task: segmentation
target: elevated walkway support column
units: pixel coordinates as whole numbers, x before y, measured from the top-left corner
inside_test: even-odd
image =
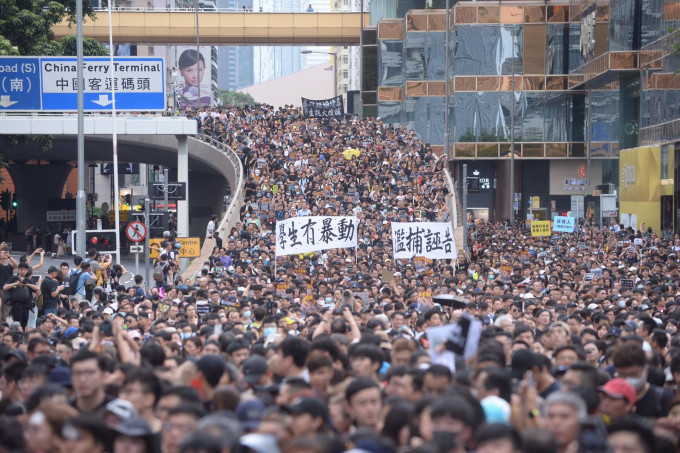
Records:
[[[177,170],[177,182],[186,182],[186,195],[185,200],[177,201],[177,237],[189,237],[189,189],[188,164],[188,148],[186,135],[177,135],[178,145]],[[181,258],[180,269],[186,269],[189,261],[185,258]]]
[[[187,135],[177,135],[178,145],[177,172],[177,176],[178,182],[186,182],[186,199],[177,203],[177,231],[178,237],[188,237],[189,233],[189,189],[188,156]]]

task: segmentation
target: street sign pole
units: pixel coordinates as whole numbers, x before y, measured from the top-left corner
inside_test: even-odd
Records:
[[[135,275],[138,275],[139,273],[139,253],[135,253]]]
[[[115,214],[115,224],[117,244],[120,244],[120,208],[119,185],[118,162],[118,147],[116,113],[116,77],[114,61],[114,50],[112,34],[112,6],[113,0],[108,0],[108,7],[109,35],[109,54],[110,58],[111,86],[112,104],[111,102],[112,124],[113,167],[114,200]],[[116,253],[116,264],[120,264],[120,253]]]
[[[164,208],[163,227],[165,231],[169,230],[169,213],[168,202],[169,204],[168,196],[169,184],[168,186],[169,180],[169,170],[166,168],[164,168],[163,195],[164,193]]]
[[[467,253],[468,247],[468,243],[467,236],[468,232],[467,213],[467,197],[468,193],[467,168],[467,164],[463,164],[462,174],[463,192],[463,204],[462,208],[463,212],[462,214],[463,224],[463,247],[464,253]]]
[[[78,179],[78,187],[76,197],[76,214],[77,220],[76,224],[78,235],[77,234],[78,243],[73,245],[79,250],[84,252],[85,248],[86,212],[85,173],[86,172],[84,150],[84,99],[83,72],[83,33],[82,0],[76,0],[76,14],[77,36],[76,40],[77,50],[77,79],[79,82],[77,85],[77,157]]]
[[[147,287],[150,293],[151,288],[151,284],[150,279],[151,279],[149,262],[150,244],[149,232],[150,204],[151,202],[149,198],[145,198],[144,203],[144,223],[146,227],[145,247],[144,248],[145,252],[144,265],[144,277]]]

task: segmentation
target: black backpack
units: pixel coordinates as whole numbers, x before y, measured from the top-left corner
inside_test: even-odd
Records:
[[[82,269],[81,271],[71,273],[68,280],[68,287],[64,289],[64,294],[71,296],[77,294],[79,278],[83,273]]]

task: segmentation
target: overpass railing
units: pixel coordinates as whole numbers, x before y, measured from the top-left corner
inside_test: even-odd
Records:
[[[236,171],[236,180],[232,189],[232,195],[228,206],[221,219],[217,229],[217,233],[224,243],[227,241],[231,230],[240,219],[240,209],[244,202],[244,192],[245,181],[243,165],[240,158],[231,148],[209,136],[201,134],[193,138],[203,142],[223,153],[230,161]],[[206,240],[201,250],[201,254],[185,271],[183,275],[183,279],[194,279],[201,270],[212,252],[214,245]]]
[[[217,8],[209,6],[199,6],[197,11],[202,12],[229,13],[255,13],[259,12],[274,13],[295,13],[316,14],[321,13],[326,14],[330,14],[334,13],[341,14],[349,12],[359,12],[357,11],[309,11],[293,8],[286,8],[279,10],[272,11],[266,10],[261,11],[254,9],[249,10],[241,8]],[[133,12],[194,12],[197,10],[192,7],[183,7],[139,6],[141,7],[126,6],[122,7],[114,6],[112,11]],[[108,12],[108,8],[94,8],[94,12]]]

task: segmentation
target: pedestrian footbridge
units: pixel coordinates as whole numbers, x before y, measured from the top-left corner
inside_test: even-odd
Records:
[[[310,12],[289,13],[283,12],[242,12],[211,10],[198,10],[198,33],[201,45],[358,45],[360,41],[361,12],[314,13]],[[166,10],[135,8],[122,9],[118,8],[112,12],[112,29],[113,41],[117,43],[140,44],[196,44],[197,31],[196,26],[196,11],[175,9]],[[101,42],[108,42],[109,38],[108,15],[107,11],[97,10],[94,19],[87,18],[84,22],[83,35]],[[75,34],[75,25],[64,21],[52,27],[56,38],[60,39],[67,35]],[[369,24],[369,13],[364,12],[364,23]]]

